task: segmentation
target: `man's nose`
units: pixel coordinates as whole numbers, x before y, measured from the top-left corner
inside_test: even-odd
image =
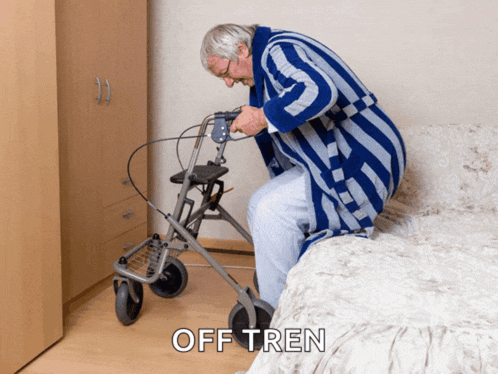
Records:
[[[230,78],[224,78],[224,81],[227,86],[227,87],[231,88],[234,84],[234,80]]]

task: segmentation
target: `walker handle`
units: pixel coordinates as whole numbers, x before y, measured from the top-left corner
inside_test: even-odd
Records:
[[[215,113],[215,121],[213,130],[211,135],[213,140],[218,143],[222,143],[227,141],[230,137],[230,126],[228,126],[227,121],[232,121],[239,115],[241,111],[234,111],[232,112],[219,112]]]
[[[233,112],[225,112],[225,117],[227,121],[231,121],[236,119],[236,117],[242,112],[240,111],[235,111]]]

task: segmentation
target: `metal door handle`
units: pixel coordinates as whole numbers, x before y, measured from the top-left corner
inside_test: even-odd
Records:
[[[122,215],[124,217],[122,218],[127,218],[131,216],[133,214],[134,214],[133,210],[130,210]]]
[[[100,104],[101,99],[102,95],[102,89],[100,81],[98,77],[96,77],[96,81],[95,84],[97,84],[99,88],[99,94],[96,98],[98,104]]]
[[[108,106],[110,101],[111,95],[111,89],[109,81],[106,79],[107,93],[107,98],[105,99],[107,103]]]

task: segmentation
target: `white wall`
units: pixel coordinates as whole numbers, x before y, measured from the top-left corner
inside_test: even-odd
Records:
[[[341,56],[379,100],[380,104],[401,128],[431,123],[479,123],[492,126],[498,125],[495,118],[498,81],[498,3],[494,0],[348,0],[255,0],[251,2],[236,0],[162,0],[151,0],[151,26],[150,115],[152,139],[177,136],[187,127],[200,123],[205,116],[220,110],[230,110],[247,102],[247,88],[241,86],[229,89],[219,80],[204,71],[199,61],[199,47],[205,32],[214,25],[229,22],[245,24],[258,23],[265,26],[302,32],[323,42]],[[236,188],[222,199],[223,205],[242,223],[246,226],[246,205],[250,196],[268,177],[254,142],[250,140],[234,144],[226,153],[230,173],[225,179],[227,186]],[[153,167],[151,197],[156,206],[172,213],[178,190],[168,182],[169,176],[179,171],[174,142],[154,146],[152,150]],[[225,239],[242,239],[224,223],[208,222],[201,231],[201,236]],[[166,223],[158,214],[152,214],[152,231],[166,232]],[[186,141],[182,145],[185,163],[193,144]],[[204,150],[215,152],[215,145],[208,139],[204,145]]]

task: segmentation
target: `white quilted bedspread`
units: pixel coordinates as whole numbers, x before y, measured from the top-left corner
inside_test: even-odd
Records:
[[[325,328],[326,351],[321,353],[315,348],[307,353],[260,351],[247,374],[280,373],[340,374],[351,373],[388,374],[437,373],[446,374],[469,373],[498,373],[498,218],[494,212],[479,214],[480,220],[476,223],[475,214],[461,211],[429,212],[397,223],[389,227],[390,234],[380,233],[372,240],[350,237],[331,238],[315,245],[290,272],[285,290],[274,317],[272,327],[283,331],[290,328],[312,329],[317,337],[319,328]],[[384,226],[389,223],[389,214],[400,215],[399,205],[383,214]]]

